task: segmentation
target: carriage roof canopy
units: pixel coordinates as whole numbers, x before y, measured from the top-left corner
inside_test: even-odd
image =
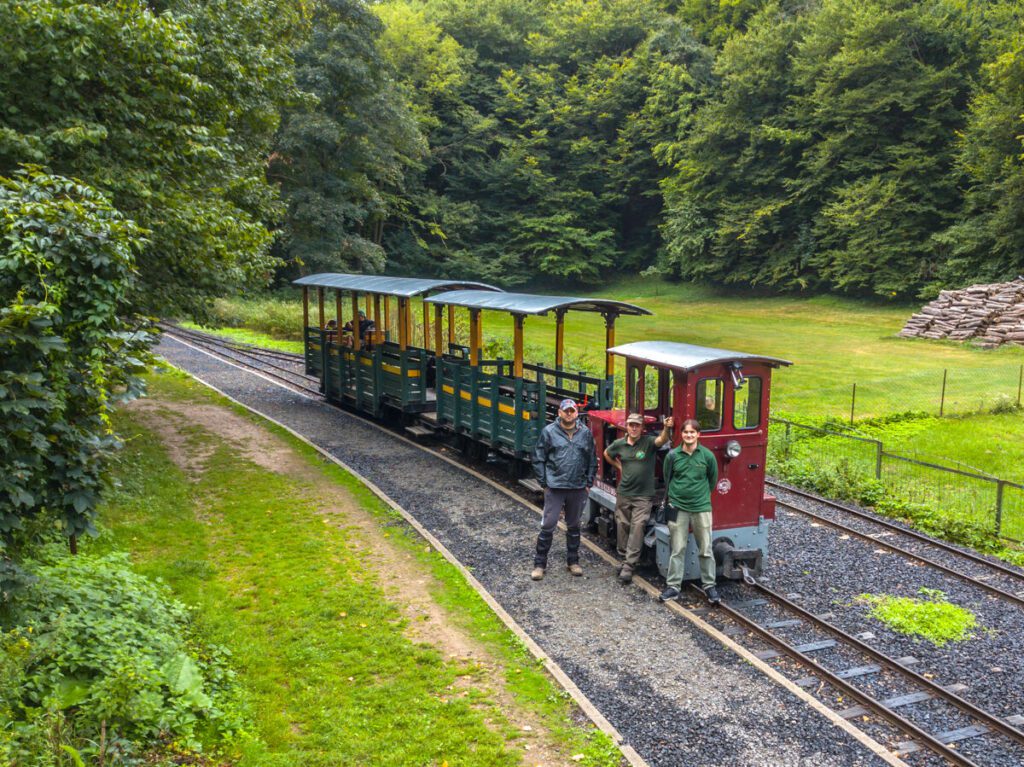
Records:
[[[426,299],[428,303],[444,304],[476,309],[503,311],[513,314],[534,315],[543,315],[550,311],[559,309],[597,312],[618,315],[650,315],[650,311],[634,305],[614,300],[501,292],[495,293],[478,290],[454,290],[435,297]]]
[[[686,371],[712,363],[730,362],[735,361],[742,362],[747,361],[767,364],[773,367],[788,366],[793,363],[782,359],[675,342],[643,341],[616,346],[607,350],[611,353],[648,363]]]
[[[462,280],[442,280],[335,273],[322,273],[295,279],[294,284],[302,286],[343,290],[374,294],[404,297],[412,297],[435,291],[468,288],[474,288],[476,292],[486,293],[490,291],[498,291],[502,289],[482,283]]]

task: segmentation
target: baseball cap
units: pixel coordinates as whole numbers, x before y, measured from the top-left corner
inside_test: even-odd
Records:
[[[644,419],[642,415],[638,413],[632,413],[627,417],[626,422],[628,424],[633,423],[637,423],[642,425],[644,423]]]
[[[574,400],[570,398],[566,398],[561,401],[559,405],[559,409],[564,411],[573,410],[578,410],[578,406]]]

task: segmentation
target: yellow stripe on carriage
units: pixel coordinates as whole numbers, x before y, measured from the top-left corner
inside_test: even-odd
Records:
[[[381,368],[386,372],[396,375],[401,375],[401,370],[400,366],[386,364],[382,363]],[[372,358],[366,357],[360,357],[361,364],[366,367],[373,367],[374,362]],[[420,371],[417,369],[411,369],[407,371],[407,377],[415,378],[420,376]],[[354,354],[350,352],[344,354],[345,361],[352,362]]]
[[[382,362],[382,369],[387,372],[397,375],[401,375],[401,369],[399,366],[384,364]],[[407,370],[407,377],[419,377],[421,371],[413,369]]]
[[[498,407],[499,411],[508,415],[516,415],[514,406],[499,402]],[[491,407],[492,403],[490,399],[478,396],[477,403],[484,407]],[[442,385],[442,391],[447,394],[454,395],[454,388],[449,385]],[[461,398],[468,401],[472,399],[472,394],[461,389],[460,394]],[[527,411],[523,411],[521,415],[524,420],[531,420],[531,413]]]

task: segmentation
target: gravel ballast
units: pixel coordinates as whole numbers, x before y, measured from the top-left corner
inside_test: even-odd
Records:
[[[778,591],[799,593],[801,606],[817,614],[831,613],[833,622],[852,635],[868,630],[874,635],[870,645],[896,659],[907,655],[917,659],[913,669],[944,686],[962,683],[961,697],[1005,719],[1024,714],[1024,611],[1019,605],[990,594],[973,585],[856,538],[842,539],[843,532],[814,523],[805,515],[780,510],[779,523],[772,527],[763,583]],[[977,623],[973,638],[938,647],[929,642],[898,633],[868,616],[869,606],[856,598],[863,594],[884,594],[922,599],[921,589],[941,590],[945,599],[974,613]],[[978,763],[995,767],[1020,767],[1024,762],[1024,747],[992,743],[990,738],[969,738],[958,743],[958,750]],[[782,490],[776,490],[777,498],[833,518],[840,517],[836,512]],[[882,539],[913,548],[955,568],[955,556],[939,552],[927,552],[900,540],[898,534],[886,533]],[[959,723],[934,720],[936,731],[953,730]],[[739,593],[740,586],[723,589],[723,599]],[[969,562],[959,567],[967,573],[983,569]],[[917,704],[916,708],[926,714],[930,704]],[[900,713],[914,712],[913,705]]]
[[[157,351],[172,364],[306,437],[370,480],[442,542],[571,679],[631,745],[650,765],[815,765],[872,766],[886,763],[856,740],[707,635],[635,587],[618,584],[614,569],[586,548],[580,552],[585,575],[575,579],[564,569],[564,535],[556,534],[546,579],[534,583],[529,577],[539,519],[534,512],[488,484],[328,404],[303,396],[166,337]],[[775,546],[788,546],[784,536],[776,536]]]

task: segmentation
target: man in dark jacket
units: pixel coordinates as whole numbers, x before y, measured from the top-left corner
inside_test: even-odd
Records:
[[[581,576],[583,571],[579,564],[580,528],[581,513],[588,498],[588,488],[592,485],[597,469],[596,452],[593,437],[589,429],[580,426],[578,422],[578,407],[573,399],[563,399],[559,406],[558,419],[543,429],[534,451],[533,466],[536,479],[544,489],[544,513],[537,541],[532,580],[541,580],[544,576],[555,529],[564,507],[567,532],[567,569],[573,576]]]

